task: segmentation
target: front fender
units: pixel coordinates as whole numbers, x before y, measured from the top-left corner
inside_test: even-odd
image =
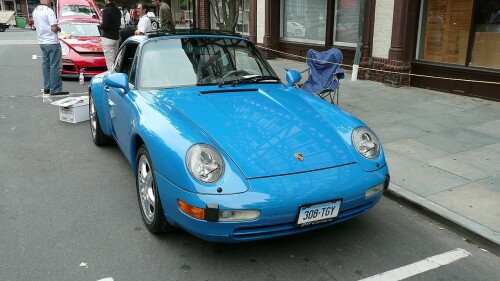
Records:
[[[137,149],[137,140],[141,139],[147,147],[155,169],[156,173],[180,188],[190,192],[201,194],[232,194],[246,192],[250,186],[240,170],[218,145],[191,121],[178,111],[171,107],[157,104],[143,97],[136,100],[136,104],[139,112],[136,124],[132,129],[133,133],[131,140],[131,147],[135,148],[131,154],[133,157],[131,162],[135,172],[136,166],[135,160]],[[195,179],[189,172],[185,163],[185,159],[188,149],[196,143],[206,143],[216,148],[221,153],[225,163],[225,171],[223,177],[215,183],[211,184],[202,183]],[[216,191],[220,186],[223,191]]]
[[[366,124],[354,116],[331,104],[315,96],[297,89],[291,89],[294,93],[298,95],[312,106],[318,113],[322,115],[333,128],[335,128],[338,133],[344,141],[359,165],[360,165],[362,169],[368,172],[379,170],[387,165],[383,148],[381,144],[379,157],[371,160],[360,155],[355,148],[352,142],[352,133],[354,129],[361,126],[369,128]]]
[[[89,95],[92,94],[94,101],[95,105],[95,109],[99,118],[100,125],[103,133],[109,136],[112,136],[112,126],[110,112],[110,108],[107,94],[104,90],[104,74],[100,74],[93,77],[90,82],[89,89]]]

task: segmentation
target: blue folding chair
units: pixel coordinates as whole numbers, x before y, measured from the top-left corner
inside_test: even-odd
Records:
[[[340,67],[340,65],[344,59],[340,50],[336,48],[332,48],[324,52],[320,52],[310,49],[307,53],[307,63],[309,68],[304,71],[309,71],[309,76],[302,86],[301,89],[305,91],[318,96],[324,100],[338,106],[339,86],[340,85],[339,80],[344,78],[344,69]]]

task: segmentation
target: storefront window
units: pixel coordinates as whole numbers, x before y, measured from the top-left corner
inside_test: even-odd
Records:
[[[326,26],[327,1],[321,0],[281,0],[281,5],[282,9],[281,16],[282,20],[281,25],[281,37],[285,40],[308,43],[325,44]]]
[[[359,0],[337,0],[336,3],[336,15],[335,19],[334,40],[334,45],[345,46],[355,46],[358,41],[359,10]]]
[[[466,66],[500,68],[500,15],[500,0],[428,0],[423,2],[421,12],[421,26],[419,40],[418,58],[426,61],[448,63]]]
[[[471,15],[473,0],[457,0],[453,1],[443,0],[428,0],[425,18],[425,38],[423,59],[428,61],[443,62],[464,65],[466,57],[468,40],[471,21]]]
[[[235,31],[244,35],[249,35],[249,17],[250,7],[249,0],[236,0],[240,1],[238,17],[237,24],[236,23]],[[211,7],[211,27],[214,29],[220,29],[221,23],[219,23],[215,14],[216,12]],[[222,1],[214,1],[214,4],[218,2],[219,10],[221,10],[222,5]],[[222,14],[221,13],[220,20],[222,22],[224,21]],[[235,0],[228,0],[233,1]]]
[[[500,0],[495,1],[487,0],[477,0],[474,31],[474,40],[472,50],[470,66],[473,66],[495,68],[500,68]]]
[[[422,59],[428,61],[449,63],[465,65],[471,22],[473,4],[474,0],[429,0],[424,3],[422,22],[424,32],[423,37],[423,52]]]

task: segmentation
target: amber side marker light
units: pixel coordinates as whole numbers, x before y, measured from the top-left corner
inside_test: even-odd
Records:
[[[178,204],[181,210],[188,215],[194,218],[202,220],[205,220],[205,209],[192,206],[178,199]]]

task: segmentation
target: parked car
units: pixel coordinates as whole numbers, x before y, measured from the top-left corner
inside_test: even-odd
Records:
[[[107,70],[106,64],[102,47],[100,34],[98,28],[99,20],[91,18],[73,18],[68,17],[58,22],[61,29],[59,36],[60,42],[62,49],[62,56],[63,68],[61,73],[63,77],[72,78],[78,77],[81,70],[84,69],[84,77],[91,77],[102,72]]]
[[[35,19],[31,18],[28,20],[28,24],[32,30],[36,30],[35,23],[34,25],[34,20]]]
[[[202,239],[219,242],[239,242],[277,237],[309,231],[329,226],[363,214],[377,204],[389,183],[389,172],[380,141],[371,129],[355,117],[319,98],[295,87],[298,71],[289,71],[287,84],[283,84],[268,63],[249,40],[231,33],[185,30],[172,35],[133,36],[123,43],[116,58],[114,72],[99,74],[92,79],[89,86],[91,136],[96,145],[117,144],[135,171],[139,210],[146,226],[152,233],[160,233],[179,227]]]
[[[57,0],[56,13],[57,17],[60,21],[67,17],[76,18],[82,17],[83,18],[88,18],[101,19],[100,11],[93,0]]]
[[[286,36],[297,37],[304,37],[305,33],[305,29],[303,25],[297,22],[293,21],[287,21]]]

